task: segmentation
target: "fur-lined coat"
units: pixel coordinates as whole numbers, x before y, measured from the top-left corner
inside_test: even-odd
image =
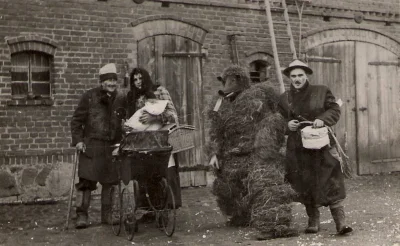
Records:
[[[85,152],[80,154],[78,172],[78,176],[86,179],[103,183],[111,183],[117,181],[117,172],[111,161],[111,154],[112,150],[111,145],[117,143],[121,140],[122,136],[121,120],[116,117],[116,108],[124,107],[125,99],[123,95],[115,91],[110,97],[100,86],[84,93],[73,115],[71,123],[72,145],[74,146],[80,142],[84,142],[86,146]]]

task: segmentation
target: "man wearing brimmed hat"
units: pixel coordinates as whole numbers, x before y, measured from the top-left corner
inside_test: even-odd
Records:
[[[112,223],[111,216],[111,198],[110,193],[112,185],[118,181],[117,170],[111,160],[112,148],[110,147],[122,138],[121,120],[116,117],[116,109],[124,106],[125,101],[123,96],[117,92],[117,74],[115,64],[111,63],[100,68],[99,75],[100,85],[84,93],[73,115],[71,122],[72,145],[76,147],[77,151],[80,153],[78,170],[79,182],[75,187],[77,191],[76,200],[76,211],[77,215],[76,228],[86,228],[88,225],[88,210],[90,203],[91,191],[96,189],[97,182],[101,183],[102,187],[101,196],[101,222],[109,224]]]
[[[340,160],[332,136],[330,136],[330,144],[320,149],[307,149],[303,147],[300,132],[307,125],[302,123],[302,121],[311,121],[314,128],[320,128],[326,126],[332,126],[336,124],[341,116],[340,107],[336,102],[335,98],[330,89],[324,85],[311,85],[308,80],[307,76],[312,74],[313,70],[305,63],[299,60],[293,60],[283,72],[291,81],[290,90],[282,94],[280,98],[279,107],[282,114],[286,119],[288,123],[288,127],[286,177],[294,189],[298,192],[300,201],[305,205],[307,214],[309,218],[305,233],[317,233],[320,228],[320,219],[319,206],[329,206],[333,218],[335,222],[338,234],[342,235],[351,232],[352,228],[346,225],[345,219],[345,215],[342,203],[346,196],[344,181],[344,176],[341,170]]]

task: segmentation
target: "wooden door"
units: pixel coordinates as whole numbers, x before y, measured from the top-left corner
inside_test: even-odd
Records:
[[[308,65],[313,69],[314,74],[309,77],[311,84],[323,84],[329,87],[337,100],[340,99],[344,103],[341,107],[341,116],[339,121],[334,128],[336,135],[342,147],[350,158],[352,166],[353,172],[357,172],[356,137],[356,117],[355,106],[356,102],[355,95],[355,86],[354,77],[355,65],[354,61],[355,47],[355,42],[349,41],[345,42],[330,43],[320,46],[310,50],[307,54]]]
[[[142,67],[148,70],[154,82],[165,86],[170,93],[173,101],[177,110],[180,124],[187,124],[196,126],[195,137],[196,146],[194,149],[177,154],[181,170],[180,174],[182,187],[189,186],[193,186],[206,185],[206,172],[197,168],[204,165],[203,156],[204,134],[204,128],[202,120],[202,85],[200,44],[183,37],[172,35],[162,35],[144,39],[138,43],[138,66]]]
[[[379,46],[372,44],[359,42],[356,46],[355,60],[357,65],[356,70],[357,106],[358,113],[357,126],[358,147],[360,174],[366,174],[396,171],[400,171],[400,129],[399,116],[400,112],[399,81],[399,61],[397,56],[391,52]]]
[[[400,75],[397,56],[384,48],[373,44],[353,41],[343,41],[341,42],[329,43],[310,49],[307,53],[309,65],[314,71],[314,75],[310,76],[311,83],[324,84],[329,86],[337,98],[341,98],[344,104],[341,108],[342,113],[341,118],[335,128],[339,141],[351,158],[353,171],[357,171],[358,175],[385,172],[400,171],[400,126],[399,122],[400,104],[398,79]]]

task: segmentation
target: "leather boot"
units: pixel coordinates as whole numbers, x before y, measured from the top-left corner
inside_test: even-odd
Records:
[[[90,204],[91,195],[91,191],[90,190],[86,190],[82,191],[78,190],[76,196],[76,212],[77,216],[75,228],[78,229],[88,228],[88,211]]]
[[[318,208],[314,206],[310,205],[305,205],[306,209],[306,212],[309,218],[308,221],[308,226],[305,230],[305,233],[316,233],[319,231],[320,227],[320,213]]]
[[[112,185],[107,184],[103,184],[102,186],[101,197],[101,223],[104,224],[115,225],[119,223],[119,221],[117,218],[113,218],[112,215],[112,200],[113,196],[112,192],[118,192],[113,189],[112,190]]]
[[[336,225],[336,228],[338,235],[343,235],[352,232],[353,230],[352,228],[346,225],[345,218],[344,207],[342,206],[341,206],[334,208],[330,208],[331,213]]]

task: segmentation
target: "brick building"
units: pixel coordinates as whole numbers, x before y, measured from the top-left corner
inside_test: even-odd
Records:
[[[0,0],[0,87],[0,196],[22,195],[44,197],[67,193],[74,151],[71,146],[69,121],[81,94],[86,90],[98,85],[98,69],[105,64],[113,61],[118,67],[121,89],[126,89],[123,80],[126,72],[136,66],[147,67],[155,81],[167,86],[176,104],[181,122],[196,125],[196,149],[186,155],[189,161],[181,166],[189,167],[181,175],[183,186],[206,184],[206,172],[195,168],[208,163],[202,147],[207,143],[208,124],[205,112],[220,85],[215,78],[233,61],[249,67],[254,84],[268,78],[276,82],[269,30],[263,0],[149,0],[139,5],[130,0],[12,0]],[[337,128],[338,137],[353,160],[353,168],[357,174],[400,171],[400,116],[399,103],[400,87],[398,83],[400,47],[400,4],[398,0],[314,0],[303,8],[301,29],[302,39],[301,54],[316,71],[312,81],[329,85],[344,102],[342,119]],[[292,60],[285,25],[279,25],[283,20],[279,0],[274,0],[272,10],[281,66]],[[300,23],[295,3],[288,0],[291,28],[298,47]]]

